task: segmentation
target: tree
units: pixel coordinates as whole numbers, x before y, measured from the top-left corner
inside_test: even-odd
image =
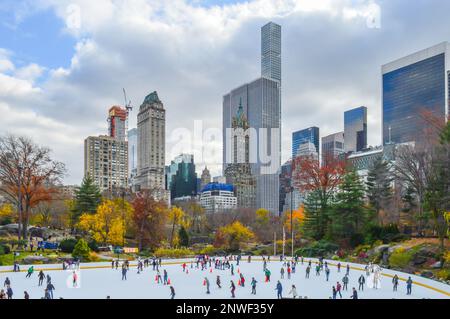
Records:
[[[366,192],[367,196],[371,205],[375,210],[379,222],[382,226],[383,222],[380,215],[380,211],[383,207],[385,210],[385,205],[392,196],[392,191],[391,187],[392,179],[390,171],[390,164],[386,161],[381,158],[374,162],[374,166],[369,170],[367,178],[366,187],[367,185]]]
[[[137,237],[139,250],[143,249],[144,245],[154,248],[159,247],[164,237],[164,232],[168,213],[166,204],[162,201],[156,199],[155,193],[158,190],[145,190],[136,194],[132,202],[134,210],[132,215],[133,227]]]
[[[266,226],[269,224],[270,220],[270,212],[266,209],[262,208],[258,208],[260,209],[256,210],[256,223],[262,227]]]
[[[84,213],[89,213],[94,214],[101,202],[101,193],[99,188],[94,182],[92,178],[87,174],[83,179],[81,186],[76,189],[75,194],[75,200],[73,209],[72,220],[72,225],[75,225],[78,221],[79,217]]]
[[[85,261],[89,261],[90,257],[90,249],[87,242],[83,239],[81,237],[77,243],[74,248],[72,254],[72,255],[74,258],[78,258]]]
[[[322,167],[317,159],[310,156],[297,156],[293,162],[293,179],[294,185],[300,192],[305,194],[314,193],[311,198],[310,205],[306,205],[306,211],[307,213],[306,220],[310,219],[305,228],[311,227],[310,230],[315,229],[314,238],[321,239],[330,231],[331,218],[329,209],[336,191],[345,172],[345,163],[339,159],[329,156]]]
[[[54,185],[58,185],[62,177],[66,172],[65,165],[60,162],[52,160],[50,154],[51,152],[49,148],[39,146],[26,137],[19,137],[12,135],[0,137],[0,192],[4,194],[10,201],[18,207],[18,238],[28,239],[28,226],[31,218],[32,208],[41,202],[50,200],[52,193],[56,191]]]
[[[181,226],[178,232],[179,242],[180,240],[180,245],[183,247],[188,247],[189,245],[189,236],[184,226]]]
[[[356,171],[350,170],[345,174],[341,184],[339,186],[339,190],[336,195],[336,201],[332,209],[332,219],[333,239],[350,239],[355,235],[360,234],[367,221],[367,211],[364,206],[364,187],[362,182]]]
[[[225,247],[233,250],[237,250],[241,248],[241,244],[245,243],[251,240],[255,237],[254,233],[247,227],[238,221],[233,223],[219,228],[216,233],[216,239],[215,244],[221,246],[222,243],[225,243]]]
[[[126,220],[130,218],[133,210],[132,206],[127,202],[122,202],[122,199],[116,199],[114,200],[106,200],[98,206],[96,214],[86,213],[81,215],[78,226],[81,230],[89,232],[93,239],[98,242],[104,244],[123,245],[126,224]]]
[[[169,222],[171,222],[172,226],[170,244],[173,248],[173,244],[175,232],[175,228],[181,223],[183,218],[185,214],[183,210],[177,206],[173,206],[170,210],[168,216]]]
[[[440,144],[434,148],[431,158],[431,171],[429,175],[428,182],[425,192],[424,199],[424,206],[426,210],[430,211],[434,224],[434,228],[440,240],[441,267],[444,263],[445,247],[445,240],[449,229],[446,220],[445,215],[450,209],[450,142],[448,132],[450,124],[449,122],[441,135]]]
[[[13,206],[9,203],[4,203],[0,208],[0,225],[9,224],[13,222],[15,213]]]
[[[302,205],[301,207],[296,210],[293,210],[292,215],[292,222],[294,231],[296,234],[300,234],[305,218],[304,206]],[[287,232],[291,232],[291,215],[289,211],[285,215],[284,225]]]
[[[321,202],[320,197],[317,191],[313,191],[307,194],[304,204],[305,210],[305,216],[303,225],[303,229],[306,236],[318,240],[322,239],[326,231],[324,227],[325,223],[323,221],[324,215],[321,211]]]

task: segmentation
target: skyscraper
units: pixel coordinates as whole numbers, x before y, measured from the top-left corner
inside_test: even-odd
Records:
[[[248,157],[252,174],[256,179],[256,206],[259,208],[265,208],[277,215],[279,206],[278,193],[278,185],[279,181],[278,170],[280,166],[280,145],[281,141],[280,126],[280,107],[279,100],[280,88],[278,82],[267,78],[260,78],[250,83],[242,86],[225,95],[223,99],[223,132],[224,146],[223,153],[224,173],[230,164],[234,163],[234,159],[238,159],[238,163],[243,163],[246,155],[241,153],[247,148],[233,148],[235,136],[227,136],[227,129],[232,129],[232,120],[238,113],[242,113],[247,119],[249,128],[246,132],[249,139],[249,150]],[[270,160],[266,161],[260,156],[260,152],[270,154]],[[235,154],[235,150],[239,150],[240,154]]]
[[[211,176],[210,172],[207,167],[205,167],[201,175],[200,190],[203,189],[204,186],[210,183],[211,183]]]
[[[162,103],[159,98],[156,91],[146,96],[139,110],[137,117],[137,176],[135,182],[135,190],[148,189],[153,189],[160,190],[160,197],[166,199],[168,194],[163,191],[165,188],[165,110]]]
[[[112,106],[109,111],[108,122],[108,132],[109,136],[122,141],[125,141],[126,137],[126,124],[127,112],[125,108],[118,106]]]
[[[189,196],[195,195],[197,190],[197,175],[195,169],[194,159],[193,155],[187,154],[181,154],[172,160],[166,175],[167,181],[167,185],[170,190],[170,195],[172,199],[180,197]]]
[[[247,84],[241,86],[224,95],[223,100],[223,170],[226,171],[228,166],[234,162],[236,158],[242,163],[247,157],[250,164],[250,173],[256,180],[256,207],[267,209],[277,215],[279,211],[279,170],[281,163],[281,44],[281,26],[271,22],[262,27],[261,32],[261,77]],[[237,115],[242,115],[247,119],[248,128],[244,134],[249,138],[249,150],[247,155],[246,148],[239,147],[235,149],[232,147],[236,132],[243,129],[234,130],[232,124]]]
[[[344,112],[344,146],[345,152],[359,152],[367,147],[367,108],[363,106]]]
[[[116,191],[128,187],[128,143],[123,140],[116,139],[112,137],[103,135],[98,137],[90,136],[84,140],[84,168],[85,176],[89,175],[97,185],[101,191]]]
[[[269,22],[261,28],[261,76],[275,80],[281,82],[281,26],[273,22]]]
[[[328,157],[336,158],[341,154],[345,152],[344,147],[344,132],[341,132],[333,134],[323,137],[322,138],[322,163],[324,163]]]
[[[293,133],[292,136],[292,156],[293,158],[297,156],[298,151],[301,145],[302,144],[310,142],[311,143],[316,147],[316,151],[319,152],[319,128],[317,127],[309,127],[311,128],[304,129]]]
[[[426,136],[425,132],[426,124],[422,115],[423,111],[429,112],[444,122],[449,114],[450,68],[450,45],[447,41],[382,66],[382,88],[383,92],[382,101],[383,125],[382,134],[383,146],[391,142],[395,143],[418,142],[422,137]]]

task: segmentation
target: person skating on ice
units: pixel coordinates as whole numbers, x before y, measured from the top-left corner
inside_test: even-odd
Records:
[[[235,298],[235,290],[236,288],[234,283],[231,279],[230,284],[231,282],[230,288],[231,294],[231,298]]]
[[[362,291],[364,290],[365,278],[363,274],[359,277],[358,281],[359,285],[358,290],[362,290]]]
[[[252,277],[251,286],[252,290],[251,294],[256,295],[256,286],[257,282],[254,277]]]
[[[297,293],[296,286],[294,285],[292,285],[291,289],[289,293],[289,294],[293,296],[293,299],[296,299],[298,295]]]
[[[398,278],[397,274],[393,277],[392,281],[393,285],[393,291],[397,291],[399,282],[399,276]]]
[[[42,286],[44,278],[45,278],[45,275],[43,271],[41,270],[38,275],[38,277],[39,281],[38,286]]]
[[[170,295],[171,299],[174,299],[175,295],[175,290],[173,286],[170,286]]]
[[[277,299],[282,299],[282,285],[280,281],[278,281],[275,289],[277,292]]]

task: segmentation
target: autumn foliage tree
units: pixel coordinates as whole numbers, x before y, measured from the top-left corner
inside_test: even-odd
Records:
[[[120,199],[113,200],[106,200],[101,204],[99,205],[95,214],[86,213],[81,215],[78,225],[80,229],[89,233],[95,241],[103,244],[122,245],[126,228],[127,220],[129,220],[133,212],[133,207],[127,202]]]
[[[255,235],[250,229],[238,221],[237,221],[228,225],[221,227],[216,231],[215,246],[220,247],[227,248],[232,250],[236,250],[240,249],[242,244],[250,241],[254,239]]]
[[[18,238],[28,239],[28,229],[32,212],[32,208],[42,202],[51,200],[53,194],[57,191],[55,185],[59,184],[62,177],[66,171],[65,166],[62,162],[55,161],[50,157],[51,152],[48,148],[37,145],[31,139],[24,137],[19,137],[12,135],[0,137],[0,192],[18,208],[17,213],[17,219],[19,227],[18,232]]]
[[[144,246],[152,248],[157,248],[161,243],[164,238],[164,232],[168,214],[167,205],[162,201],[155,198],[156,190],[145,190],[136,194],[132,202],[133,209],[132,219],[133,227],[138,243],[139,250],[141,251]]]
[[[305,218],[314,218],[314,221],[310,221],[309,225],[315,225],[315,237],[319,239],[323,238],[330,230],[331,218],[330,207],[335,193],[345,173],[345,161],[340,160],[332,156],[327,157],[322,166],[320,165],[319,160],[311,156],[298,156],[293,161],[293,181],[294,185],[302,194],[313,194],[314,198],[314,207],[317,208],[313,211],[310,210],[311,205],[306,205]]]

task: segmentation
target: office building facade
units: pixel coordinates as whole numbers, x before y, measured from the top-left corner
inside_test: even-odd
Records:
[[[322,163],[325,163],[328,158],[331,158],[335,159],[345,152],[344,145],[344,132],[340,132],[338,133],[333,134],[323,137],[322,138],[322,155],[321,153],[322,159]]]
[[[166,183],[165,182],[165,109],[156,92],[151,92],[144,100],[139,110],[137,117],[137,175],[135,179],[135,191],[147,189],[158,190],[160,198],[167,199],[168,193],[164,191]]]
[[[195,169],[194,159],[193,155],[187,154],[181,154],[174,159],[171,163],[168,169],[168,174],[166,174],[167,184],[170,191],[170,195],[171,199],[187,196],[193,196],[197,194],[197,175]]]
[[[450,45],[447,41],[382,66],[382,137],[383,145],[390,143],[398,143],[419,142],[425,137],[426,123],[423,117],[423,112],[428,112],[445,123],[449,113],[449,98],[450,62],[449,57]]]
[[[311,127],[306,129],[305,129],[292,133],[292,156],[293,158],[297,156],[298,151],[301,145],[307,143],[312,143],[315,147],[317,152],[319,152],[319,128],[317,127]]]
[[[121,140],[108,136],[90,136],[84,140],[84,172],[85,176],[89,175],[97,186],[104,192],[106,191],[113,192],[128,188],[128,144],[125,140]]]
[[[109,136],[122,141],[126,141],[126,126],[127,112],[125,108],[118,106],[113,106],[109,109],[108,122],[108,132]]]
[[[210,183],[205,186],[202,190],[200,197],[200,204],[204,209],[206,213],[210,214],[222,212],[226,212],[237,208],[237,197],[235,196],[233,186],[229,184],[215,183]]]
[[[344,112],[344,148],[345,152],[358,152],[364,150],[367,146],[367,108],[363,106]]]

